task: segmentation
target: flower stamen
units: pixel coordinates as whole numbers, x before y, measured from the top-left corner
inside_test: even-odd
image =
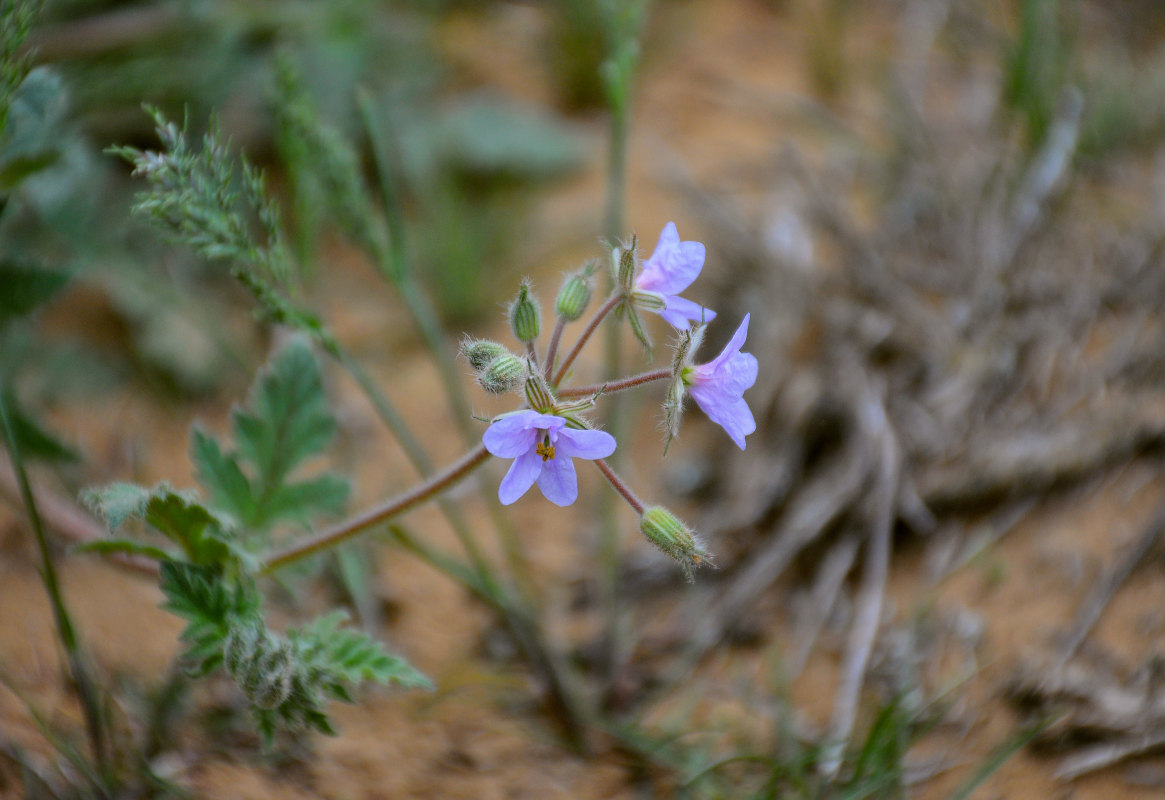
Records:
[[[548,436],[536,446],[535,453],[541,457],[543,462],[554,459],[555,455],[555,450],[554,446],[550,441]]]

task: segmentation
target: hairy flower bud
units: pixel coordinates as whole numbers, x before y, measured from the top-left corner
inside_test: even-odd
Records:
[[[262,654],[252,662],[244,678],[242,688],[252,703],[258,708],[268,710],[275,709],[288,699],[291,693],[296,665],[291,643],[281,638],[270,637],[268,646]]]
[[[689,581],[692,581],[692,568],[709,562],[710,556],[697,536],[672,513],[662,506],[653,506],[645,509],[640,517],[640,530],[654,545],[679,563]]]
[[[508,316],[512,332],[517,339],[524,343],[532,343],[540,334],[541,315],[540,305],[530,293],[530,284],[528,280],[522,280],[517,297],[510,306]]]
[[[477,340],[466,338],[461,344],[460,351],[475,371],[483,370],[492,362],[503,355],[509,354],[508,348],[499,343],[488,340]]]
[[[564,282],[556,299],[555,311],[558,317],[568,322],[576,321],[584,312],[592,297],[592,290],[589,269],[569,275]]]
[[[496,394],[506,393],[517,389],[527,377],[526,363],[509,352],[506,352],[492,361],[479,372],[478,379],[480,384],[486,391]]]
[[[630,241],[612,249],[612,271],[616,286],[628,293],[632,290],[638,266],[637,249],[637,237],[633,234]]]
[[[529,369],[525,385],[525,393],[527,401],[531,408],[542,413],[550,411],[555,408],[555,399],[545,379],[540,371],[536,369]]]

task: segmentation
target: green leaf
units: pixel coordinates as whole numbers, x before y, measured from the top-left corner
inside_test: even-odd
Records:
[[[289,520],[306,524],[314,514],[339,512],[346,501],[349,487],[345,478],[329,472],[298,482],[288,481],[294,471],[307,459],[323,451],[334,433],[335,423],[327,404],[322,380],[313,352],[305,340],[296,336],[288,343],[259,374],[247,407],[234,410],[233,425],[238,452],[225,452],[218,442],[197,427],[192,434],[192,456],[200,480],[210,491],[215,505],[233,516],[249,529],[263,531],[279,521]]]
[[[328,473],[313,479],[284,485],[276,489],[268,499],[266,513],[272,517],[292,519],[306,524],[310,513],[339,513],[343,508],[348,498],[349,486],[347,479],[332,473]]]
[[[101,555],[120,554],[143,557],[160,561],[173,559],[174,555],[161,549],[132,540],[115,539],[113,540],[101,540],[79,544],[72,548],[73,552],[90,553],[96,553]]]
[[[82,492],[81,497],[83,503],[104,519],[110,531],[115,533],[127,518],[143,516],[151,495],[151,490],[134,484],[124,483],[116,483],[101,487],[90,487]]]
[[[0,326],[35,309],[46,302],[64,287],[71,277],[66,272],[46,270],[29,264],[6,260],[0,262]]]
[[[261,374],[249,410],[237,410],[234,415],[235,432],[240,453],[257,469],[256,482],[265,491],[277,485],[304,459],[321,451],[334,433],[335,423],[328,407],[316,361],[306,340],[296,337],[287,344]]]
[[[220,567],[233,562],[248,571],[256,567],[253,558],[238,546],[233,523],[202,504],[196,493],[177,491],[164,482],[150,489],[130,484],[119,483],[98,489],[88,489],[82,495],[83,501],[106,520],[111,532],[116,531],[127,518],[141,518],[152,528],[179,546],[187,559],[196,564]]]
[[[351,701],[344,684],[355,685],[370,679],[386,685],[391,682],[409,688],[433,688],[430,680],[402,659],[388,654],[380,643],[363,632],[338,628],[348,618],[345,611],[336,611],[318,619],[309,625],[289,632],[289,637],[300,645],[303,660],[327,677],[327,691],[338,699]]]
[[[193,493],[175,491],[161,485],[155,488],[146,507],[144,517],[149,525],[182,547],[187,556],[196,564],[221,564],[230,559],[231,551],[228,542],[231,524],[201,504]]]
[[[5,400],[10,413],[10,419],[13,435],[23,458],[55,463],[72,462],[79,460],[77,452],[47,431],[31,416],[24,411],[14,396],[9,395]]]
[[[196,467],[198,480],[211,491],[213,504],[231,513],[238,519],[249,523],[255,517],[256,505],[251,484],[240,468],[235,457],[223,454],[218,442],[196,425],[191,431],[191,457]]]
[[[259,619],[259,600],[253,584],[227,580],[220,570],[210,567],[166,559],[160,566],[160,587],[167,599],[163,608],[187,620],[188,624],[180,637],[190,645],[183,655],[184,660],[194,662],[195,674],[204,674],[214,668],[221,662],[223,644],[232,627],[242,624],[253,624]]]
[[[58,157],[60,136],[56,135],[67,109],[64,89],[60,78],[51,69],[39,68],[29,73],[16,90],[8,113],[7,124],[0,139],[0,191],[10,191],[23,179],[53,163]]]

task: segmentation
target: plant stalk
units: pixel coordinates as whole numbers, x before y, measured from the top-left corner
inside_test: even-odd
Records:
[[[673,374],[671,368],[664,368],[605,383],[587,386],[563,388],[555,393],[558,398],[569,398],[611,393],[628,389],[654,381],[670,378]]]
[[[401,494],[387,500],[358,515],[316,535],[291,545],[267,558],[261,573],[268,574],[284,566],[337,545],[394,516],[416,507],[466,478],[490,457],[483,444],[479,445],[453,464],[427,481],[417,485]]]
[[[564,359],[552,382],[552,388],[557,387],[563,380],[570,367],[601,322],[623,299],[622,295],[618,293],[613,293],[596,312],[592,317],[576,343]]]
[[[107,759],[105,733],[99,706],[97,684],[90,671],[64,599],[40,514],[13,430],[4,387],[0,384],[0,422],[13,469],[18,479],[22,500],[35,537],[41,561],[39,572],[50,601],[59,639],[66,653],[69,671],[77,689],[94,758],[99,774],[106,775]]]

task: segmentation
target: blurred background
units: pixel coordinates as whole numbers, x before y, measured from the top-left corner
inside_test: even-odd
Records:
[[[271,601],[286,614],[338,601],[435,679],[433,696],[379,694],[337,715],[342,736],[290,746],[264,761],[226,682],[197,690],[172,736],[152,754],[154,769],[204,797],[805,797],[832,768],[829,734],[857,743],[843,776],[875,775],[886,783],[832,781],[820,796],[948,797],[1005,751],[976,796],[1122,798],[1165,787],[1165,697],[1159,686],[1165,583],[1160,574],[1165,423],[1165,6],[1152,0],[714,0],[657,0],[644,6],[630,100],[625,226],[648,252],[666,221],[709,248],[705,270],[689,294],[719,312],[704,349],[715,354],[746,312],[761,378],[746,396],[759,427],[742,454],[694,409],[665,461],[654,425],[660,398],[648,392],[623,409],[635,423],[624,468],[640,491],[684,512],[717,558],[691,586],[620,510],[619,645],[605,641],[592,496],[606,489],[584,474],[582,503],[564,514],[531,495],[513,508],[554,636],[606,714],[636,727],[636,742],[602,730],[585,756],[565,748],[533,699],[535,683],[499,624],[461,589],[389,545],[368,549],[364,573],[325,572]],[[260,320],[228,269],[170,244],[130,209],[143,184],[110,146],[159,147],[147,104],[200,136],[214,127],[265,174],[282,211],[302,296],[393,399],[442,464],[459,455],[456,410],[400,299],[351,235],[326,166],[295,127],[295,113],[312,114],[345,140],[369,185],[389,169],[407,234],[406,259],[438,312],[451,351],[462,333],[503,339],[503,307],[526,275],[549,304],[563,274],[602,254],[611,120],[603,79],[620,3],[412,0],[116,2],[47,1],[25,42],[35,68],[14,95],[0,147],[0,258],[7,270],[43,264],[63,286],[37,314],[11,323],[0,343],[2,384],[45,504],[55,507],[65,587],[96,660],[126,705],[145,704],[170,669],[179,628],[148,577],[65,550],[97,525],[74,501],[82,486],[119,480],[194,485],[186,440],[192,420],[219,432],[281,334]],[[20,697],[49,709],[53,727],[77,727],[8,465],[0,491],[0,791],[20,794],[22,769],[41,769],[58,786],[60,761]],[[353,510],[411,484],[416,474],[348,377],[333,369],[324,376],[341,427],[330,457],[353,481]],[[435,543],[455,542],[441,518],[422,510],[413,524]],[[629,340],[623,358],[631,372],[647,367]],[[500,412],[479,393],[469,395],[476,415]],[[3,322],[22,309],[11,295],[0,300]],[[597,378],[597,356],[579,369]]]

